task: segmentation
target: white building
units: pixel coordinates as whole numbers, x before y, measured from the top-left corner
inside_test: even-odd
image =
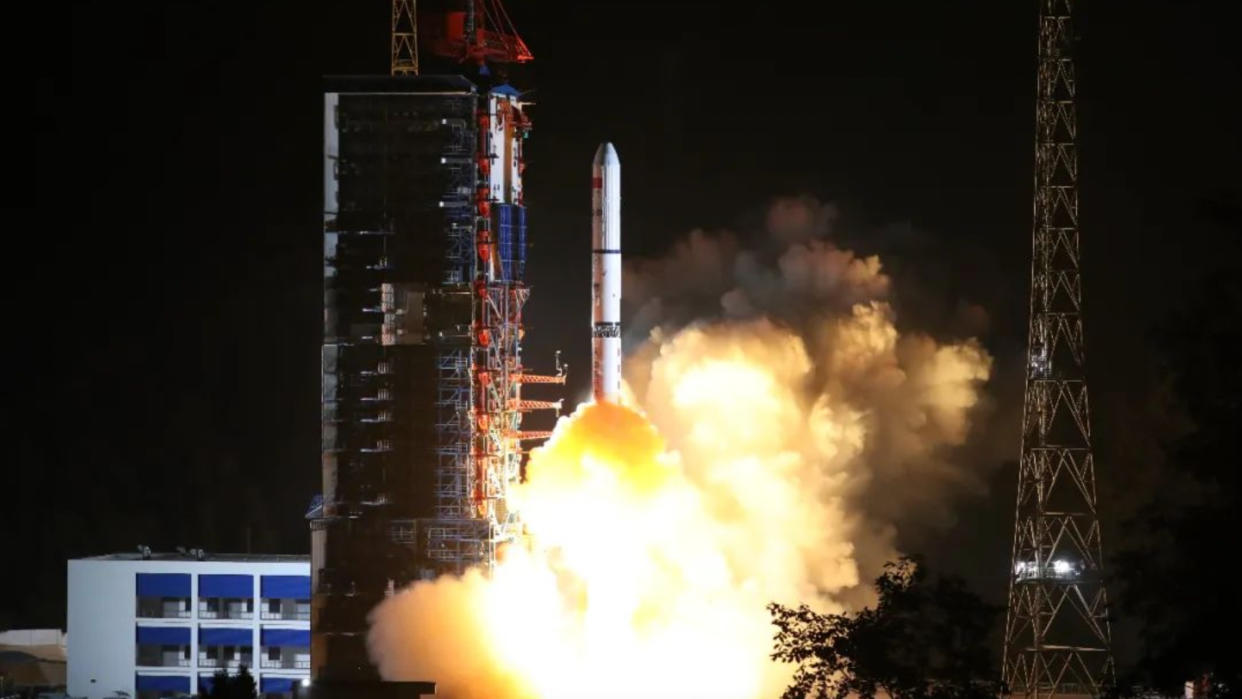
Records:
[[[209,687],[213,674],[224,668],[234,675],[242,664],[249,668],[264,698],[291,697],[294,686],[310,675],[310,565],[308,556],[238,555],[198,555],[190,554],[119,554],[68,561],[68,695],[90,699],[125,696],[141,699],[196,695],[200,687]]]

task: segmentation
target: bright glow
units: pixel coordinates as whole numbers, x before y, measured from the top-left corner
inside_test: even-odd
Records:
[[[308,687],[312,684],[310,678],[302,678],[301,682],[301,686],[304,687]]]
[[[1072,566],[1068,561],[1062,560],[1057,560],[1053,562],[1053,571],[1058,575],[1068,575],[1072,570]]]
[[[601,699],[641,697],[767,698],[781,695],[794,668],[771,662],[773,628],[764,605],[772,601],[832,613],[874,602],[869,584],[896,555],[897,528],[908,523],[926,527],[946,513],[953,494],[979,486],[980,477],[948,459],[966,440],[991,360],[976,342],[942,343],[924,334],[900,332],[878,258],[857,256],[800,229],[824,218],[797,202],[779,208],[767,223],[780,255],[741,255],[730,242],[699,232],[651,268],[626,269],[625,292],[654,329],[646,343],[628,347],[621,404],[586,404],[559,421],[549,442],[530,453],[525,483],[510,489],[506,511],[519,512],[528,536],[501,551],[490,577],[476,571],[416,583],[385,600],[372,614],[367,648],[385,680],[433,680],[445,699]],[[718,320],[686,324],[681,301],[719,299]]]
[[[756,697],[771,680],[765,660],[771,635],[763,588],[738,583],[723,550],[726,546],[700,496],[651,424],[634,410],[610,404],[590,404],[559,425],[554,437],[531,457],[528,482],[513,495],[533,535],[527,545],[506,548],[490,583],[475,573],[416,586],[385,603],[406,623],[374,626],[371,640],[386,678],[433,677],[446,697],[532,697],[633,696],[631,681],[664,688],[668,696]],[[453,629],[427,628],[448,609],[455,609]],[[642,668],[641,674],[618,680],[617,668]],[[589,687],[617,694],[590,694]],[[487,641],[482,653],[470,646]]]
[[[521,512],[530,538],[502,551],[490,581],[477,572],[417,584],[390,598],[375,611],[368,644],[384,678],[394,680],[434,679],[443,695],[454,699],[622,697],[651,696],[749,699],[780,695],[794,668],[770,662],[772,629],[766,603],[807,604],[820,611],[842,611],[845,601],[870,602],[855,554],[862,543],[877,566],[894,556],[889,544],[861,530],[845,499],[868,438],[862,412],[823,397],[806,406],[800,393],[813,367],[801,340],[770,324],[759,324],[737,338],[725,332],[687,331],[665,344],[651,368],[645,397],[654,410],[648,414],[609,403],[587,404],[559,422],[550,441],[530,454],[527,482],[510,490],[510,506]],[[921,391],[936,397],[948,417],[974,403],[962,396],[979,374],[957,368],[961,359],[931,353],[924,356],[942,365],[953,388],[929,382]],[[885,324],[867,311],[859,314],[861,329],[840,336],[886,353],[893,346],[875,326]],[[864,347],[851,354],[851,362],[866,364]]]

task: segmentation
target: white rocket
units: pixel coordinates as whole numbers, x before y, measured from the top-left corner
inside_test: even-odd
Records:
[[[612,143],[604,142],[597,148],[592,167],[592,387],[593,399],[597,402],[605,401],[615,403],[619,401],[621,378],[621,334],[620,311],[621,287],[620,162]]]

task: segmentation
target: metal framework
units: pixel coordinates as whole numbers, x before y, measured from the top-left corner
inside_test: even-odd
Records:
[[[456,0],[437,3],[441,7],[424,15],[425,25],[425,47],[430,54],[461,63],[469,61],[481,68],[490,63],[505,64],[530,62],[533,56],[524,41],[520,37],[500,0]]]
[[[1040,0],[1032,254],[1028,355],[1022,437],[1004,648],[1003,677],[1011,695],[1028,697],[1101,696],[1115,682],[1097,505],[1083,334],[1075,96],[1076,88],[1073,48],[1072,0]]]
[[[435,293],[454,307],[468,310],[470,321],[440,329],[435,339],[435,458],[431,517],[421,521],[421,537],[405,525],[394,528],[393,539],[415,544],[418,557],[431,565],[431,572],[459,572],[471,566],[491,567],[498,545],[518,537],[521,523],[506,507],[508,485],[520,479],[523,441],[545,438],[548,434],[520,430],[522,415],[533,410],[560,410],[562,402],[522,400],[521,383],[564,383],[564,373],[540,377],[524,373],[521,362],[522,310],[530,293],[524,281],[526,221],[521,182],[524,163],[522,144],[531,126],[518,92],[512,88],[488,89],[486,63],[523,63],[533,58],[498,0],[461,0],[428,4],[420,17],[416,0],[391,0],[390,75],[418,76],[420,21],[430,55],[460,63],[470,59],[478,66],[478,96],[472,120],[445,118],[440,126],[454,134],[438,159],[448,184],[438,206],[444,213],[444,267]]]
[[[442,339],[437,360],[436,443],[437,462],[435,471],[434,518],[427,525],[426,557],[456,569],[464,568],[472,561],[490,556],[490,528],[487,522],[474,520],[470,499],[473,460],[470,447],[473,431],[470,417],[474,399],[471,327],[464,325],[454,328]],[[443,159],[452,175],[451,187],[439,204],[446,210],[446,261],[442,288],[445,293],[463,299],[465,305],[470,306],[470,281],[474,274],[475,210],[471,194],[477,182],[472,139],[462,137],[459,148]],[[472,130],[474,125],[463,120],[454,124],[454,130]]]
[[[417,75],[419,71],[419,55],[418,50],[416,0],[392,0],[391,29],[390,72],[392,76],[405,75]]]
[[[498,546],[517,540],[521,533],[520,517],[508,508],[508,487],[520,479],[524,441],[547,438],[548,432],[521,432],[522,414],[535,410],[561,410],[561,401],[524,400],[521,395],[522,383],[564,383],[566,375],[540,376],[525,373],[522,362],[523,309],[530,292],[524,281],[526,234],[526,213],[522,198],[521,173],[524,168],[521,145],[531,125],[514,91],[494,90],[482,94],[473,127],[475,152],[451,153],[443,162],[460,175],[450,196],[441,201],[449,220],[446,275],[442,286],[444,292],[469,297],[472,325],[461,329],[460,342],[440,344],[437,404],[437,461],[434,520],[427,524],[426,556],[442,570],[460,572],[469,567],[492,568]]]

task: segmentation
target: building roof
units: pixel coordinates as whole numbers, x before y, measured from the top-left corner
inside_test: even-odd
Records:
[[[309,563],[311,556],[303,554],[261,554],[205,552],[201,560],[192,552],[183,553],[177,552],[151,552],[147,554],[136,552],[126,552],[79,558],[71,560],[116,561],[140,561],[144,560],[159,561],[192,562],[305,562]]]
[[[66,633],[60,629],[11,629],[0,632],[0,648],[11,647],[52,646],[59,646],[63,648],[67,643]]]

